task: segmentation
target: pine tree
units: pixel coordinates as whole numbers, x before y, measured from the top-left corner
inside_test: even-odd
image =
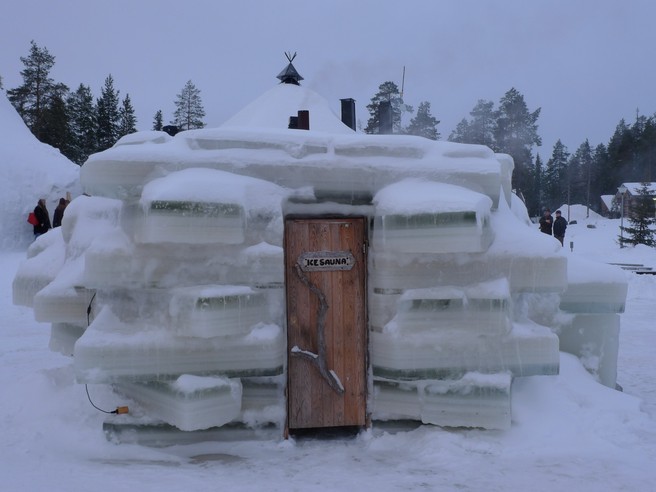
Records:
[[[568,203],[582,204],[586,204],[589,214],[591,181],[592,176],[593,154],[588,140],[586,139],[579,147],[571,157],[568,166],[568,183],[570,191],[570,195]]]
[[[364,130],[368,134],[380,134],[380,122],[379,113],[381,102],[390,104],[392,115],[392,132],[399,134],[402,129],[401,120],[403,112],[412,112],[414,108],[404,103],[399,91],[398,87],[394,82],[386,81],[379,86],[379,90],[372,98],[370,104],[366,106],[370,114],[367,125]]]
[[[101,91],[101,96],[96,103],[96,111],[97,150],[102,151],[111,147],[115,144],[119,137],[119,91],[115,90],[113,84],[113,78],[111,74],[105,79],[105,83]]]
[[[643,182],[635,195],[630,214],[629,219],[630,226],[622,227],[623,234],[619,237],[620,246],[643,244],[652,247],[656,246],[656,242],[654,238],[655,232],[652,226],[656,223],[654,201],[649,187],[649,183]]]
[[[163,115],[162,110],[158,110],[154,116],[153,125],[152,129],[156,131],[162,131],[163,125]]]
[[[470,139],[470,143],[485,145],[495,150],[495,143],[494,130],[496,125],[495,118],[495,113],[493,108],[494,104],[492,101],[487,101],[480,99],[470,113],[472,118],[469,129]]]
[[[627,171],[631,166],[633,160],[635,143],[633,138],[633,134],[623,118],[621,119],[616,128],[607,146],[608,160],[604,175],[605,180],[603,192],[609,194],[615,194],[619,182],[629,181],[630,177]]]
[[[185,85],[181,92],[177,96],[175,103],[176,109],[174,115],[174,120],[172,123],[182,130],[186,130],[202,128],[206,125],[202,120],[205,115],[199,90],[195,86],[190,79]]]
[[[80,84],[77,90],[69,96],[67,105],[69,109],[72,144],[72,151],[71,160],[81,165],[97,150],[96,133],[96,117],[93,96],[90,87]]]
[[[570,153],[560,139],[554,145],[551,158],[547,161],[547,167],[543,177],[544,204],[549,208],[555,208],[567,202],[568,162]]]
[[[73,155],[72,137],[69,119],[69,113],[64,98],[64,94],[55,93],[50,96],[49,103],[43,113],[41,131],[41,141],[54,147],[60,150],[61,153],[70,159]]]
[[[495,113],[494,142],[494,150],[511,155],[515,164],[515,168],[512,179],[513,188],[520,194],[530,193],[533,182],[533,171],[532,146],[541,146],[541,139],[538,134],[537,120],[540,114],[541,109],[529,112],[523,96],[516,89],[512,88],[501,98],[498,110]],[[535,197],[526,196],[527,204],[529,210],[536,206]]]
[[[25,67],[21,72],[23,82],[21,86],[7,91],[8,98],[33,134],[41,141],[47,138],[44,134],[45,116],[50,104],[59,104],[58,98],[63,98],[68,89],[64,84],[57,84],[49,75],[56,58],[48,52],[47,48],[41,48],[32,40],[29,56],[19,58]],[[54,117],[52,111],[49,116],[50,120]],[[52,125],[52,121],[48,123]]]
[[[405,132],[411,135],[421,136],[432,140],[436,140],[441,136],[437,130],[437,125],[441,122],[432,116],[430,109],[430,102],[425,101],[420,103],[418,107],[416,116],[411,120],[409,125]]]
[[[464,117],[456,126],[449,136],[447,140],[451,142],[464,143],[472,143],[469,139],[469,121]]]
[[[537,205],[533,210],[529,210],[529,214],[533,216],[539,216],[541,211],[541,206],[544,202],[544,198],[545,194],[543,188],[543,175],[544,171],[542,161],[539,153],[538,153],[535,160],[534,170],[534,179],[533,190],[532,194],[535,198],[535,201]]]
[[[635,142],[634,153],[633,175],[636,181],[642,181],[649,182],[656,178],[656,122],[653,116],[649,118],[642,116],[638,116],[635,123],[632,128],[633,137]]]
[[[134,109],[132,106],[129,94],[127,94],[123,100],[119,110],[118,131],[118,136],[119,138],[123,136],[137,131],[136,126],[137,122]]]

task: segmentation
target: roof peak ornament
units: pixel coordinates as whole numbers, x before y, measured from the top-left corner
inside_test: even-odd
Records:
[[[289,63],[278,75],[277,77],[281,82],[287,84],[300,85],[300,81],[304,79],[298,72],[293,65],[293,61],[296,57],[298,53],[285,52],[285,55]]]

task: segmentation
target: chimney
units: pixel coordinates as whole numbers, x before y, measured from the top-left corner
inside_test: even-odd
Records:
[[[393,134],[392,113],[391,101],[381,101],[379,105],[378,115],[379,121],[379,134]]]
[[[344,99],[340,99],[341,103],[341,121],[350,128],[355,131],[356,129],[355,106],[355,100],[351,98]]]
[[[309,111],[307,110],[299,110],[298,113],[298,129],[305,130],[310,130]]]

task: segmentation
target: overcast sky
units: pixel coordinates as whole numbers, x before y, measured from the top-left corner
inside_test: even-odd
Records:
[[[139,130],[149,130],[157,109],[163,110],[165,123],[172,119],[175,98],[189,79],[200,89],[208,127],[219,125],[278,82],[276,75],[286,66],[285,51],[298,52],[294,65],[305,79],[303,84],[324,96],[339,113],[339,98],[355,98],[358,121],[365,127],[368,116],[366,106],[382,82],[392,80],[400,86],[405,65],[405,101],[417,107],[420,101],[429,101],[443,140],[480,99],[493,100],[496,108],[501,97],[513,86],[522,93],[530,111],[542,107],[538,124],[544,145],[537,150],[546,161],[559,137],[572,153],[587,137],[592,145],[607,143],[621,117],[632,123],[637,111],[648,116],[656,113],[656,55],[656,0],[369,0],[225,0],[25,0],[4,2],[0,19],[0,68],[5,90],[22,84],[20,56],[28,56],[31,39],[57,58],[50,76],[75,90],[81,82],[90,87],[97,98],[106,76],[111,73],[121,98],[128,92],[137,113]]]

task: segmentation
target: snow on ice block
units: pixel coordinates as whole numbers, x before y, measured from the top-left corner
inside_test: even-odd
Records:
[[[561,310],[573,313],[624,313],[628,286],[625,273],[618,267],[588,260],[577,257],[569,257],[568,266],[568,283],[566,291],[562,294],[560,306]]]
[[[468,372],[461,379],[442,381],[428,381],[420,385],[421,415],[422,422],[447,427],[481,427],[487,429],[509,429],[511,425],[511,386],[512,378],[509,373],[487,374]]]
[[[559,369],[559,355],[558,338],[549,328],[535,324],[522,324],[514,323],[511,331],[504,335],[482,335],[461,331],[435,332],[430,335],[423,334],[405,335],[370,332],[370,351],[374,375],[391,379],[413,380],[420,379],[445,379],[457,377],[471,370],[486,373],[510,371],[514,376],[548,375],[557,374]]]
[[[489,197],[461,187],[447,184],[408,179],[386,187],[378,192],[374,197],[375,213],[372,246],[375,250],[403,253],[443,253],[458,252],[473,253],[486,251],[494,237],[489,225],[489,218],[492,201]]]
[[[510,315],[510,293],[507,279],[500,279],[460,289],[453,287],[438,287],[427,289],[412,289],[407,291],[399,298],[397,314],[392,323],[385,327],[385,331],[398,331],[402,333],[413,333],[430,332],[434,330],[466,330],[483,334],[506,334],[511,328]]]
[[[617,364],[619,349],[620,316],[616,314],[578,314],[571,317],[569,323],[561,324],[559,328],[560,350],[578,356],[585,368],[598,379],[599,383],[614,389],[617,381]]]
[[[139,145],[119,145],[90,157],[81,170],[80,181],[89,194],[123,198],[138,196],[143,186],[155,177],[184,168],[210,168],[267,180],[289,188],[313,187],[319,194],[336,196],[373,195],[383,187],[408,177],[414,177],[457,184],[473,190],[478,190],[490,197],[496,207],[501,189],[509,189],[509,178],[512,161],[497,156],[488,147],[434,141],[413,136],[365,135],[355,134],[336,119],[337,124],[347,132],[321,131],[289,132],[287,128],[243,128],[225,127],[194,130],[181,133],[166,143],[155,145],[149,142]],[[304,88],[294,87],[294,91],[308,91]],[[289,87],[279,86],[283,91]]]
[[[87,310],[95,293],[95,291],[80,286],[74,287],[66,287],[54,285],[54,282],[37,293],[34,298],[33,304],[35,320],[40,322],[67,323],[81,324],[84,325],[88,323]]]
[[[210,375],[225,375],[231,377],[268,376],[282,374],[285,357],[285,341],[281,328],[276,325],[257,325],[247,336],[203,338],[177,337],[162,329],[123,324],[105,308],[98,316],[75,345],[74,360],[77,379],[81,382],[96,383],[109,383],[125,381],[146,381],[166,379],[183,374]]]
[[[27,251],[27,258],[19,266],[12,282],[12,288],[13,304],[32,307],[35,295],[54,280],[65,262],[65,249],[60,227],[56,228],[37,238],[30,246]]]
[[[86,324],[81,325],[69,323],[52,323],[49,344],[49,348],[51,351],[60,353],[67,356],[72,356],[74,352],[74,346],[76,342],[82,335],[86,329]]]
[[[117,390],[135,401],[145,409],[150,415],[185,431],[191,431],[221,426],[238,417],[241,409],[242,387],[240,380],[223,377],[208,376],[204,377],[184,374],[173,381],[167,382],[125,383],[117,385]]]
[[[168,242],[188,244],[241,244],[246,240],[246,222],[253,222],[266,229],[266,223],[280,216],[282,200],[289,192],[271,182],[211,169],[185,169],[154,180],[144,186],[140,202],[144,214],[142,227],[135,229],[135,240],[140,243],[151,243]]]
[[[207,285],[182,288],[173,290],[169,308],[169,312],[173,320],[173,324],[178,335],[206,338],[231,335],[247,334],[255,324],[267,321],[268,313],[264,295],[246,286]]]
[[[567,285],[567,258],[560,256],[529,256],[520,253],[506,254],[467,255],[445,254],[429,254],[407,257],[371,251],[370,256],[370,283],[373,289],[383,292],[403,291],[407,289],[429,288],[441,285],[446,286],[463,286],[487,281],[503,277],[508,279],[511,292],[529,292],[533,293],[556,292],[563,292]]]

